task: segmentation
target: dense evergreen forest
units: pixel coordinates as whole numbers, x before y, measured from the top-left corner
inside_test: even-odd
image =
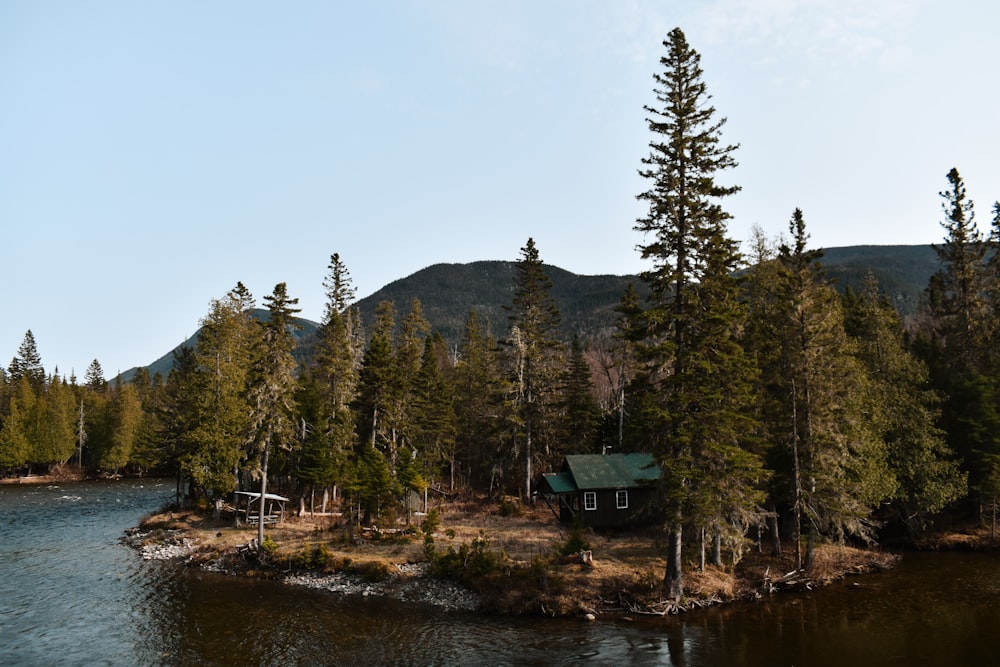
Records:
[[[647,117],[650,153],[639,168],[649,187],[637,196],[649,209],[633,226],[645,239],[639,249],[650,268],[623,291],[610,330],[566,333],[538,247],[528,238],[511,273],[502,335],[479,309],[470,307],[455,346],[430,326],[418,298],[404,304],[385,300],[363,318],[345,261],[333,253],[324,285],[328,301],[308,355],[296,354],[296,301],[281,283],[263,298],[263,312],[241,282],[209,305],[197,343],[177,349],[168,376],[140,369],[127,381],[107,382],[96,359],[81,380],[45,370],[30,330],[6,370],[0,367],[0,472],[10,476],[68,464],[103,473],[162,471],[177,475],[187,497],[222,502],[235,490],[268,488],[315,503],[339,502],[360,520],[386,521],[405,513],[414,494],[460,491],[532,498],[540,473],[556,469],[566,453],[653,452],[663,468],[661,503],[669,544],[665,586],[679,596],[684,553],[692,539],[714,543],[713,559],[743,550],[751,533],[770,535],[777,551],[790,543],[802,565],[818,541],[873,542],[887,532],[917,534],[942,510],[984,516],[1000,493],[1000,205],[994,204],[988,233],[979,229],[959,171],[949,170],[941,196],[943,241],[933,247],[940,261],[918,306],[897,307],[870,273],[855,288],[839,294],[822,266],[822,250],[810,247],[804,211],[792,209],[786,232],[773,238],[757,229],[746,257],[728,234],[724,198],[739,189],[720,180],[736,163],[737,146],[720,143],[722,126],[702,78],[700,57],[677,28],[668,35]]]

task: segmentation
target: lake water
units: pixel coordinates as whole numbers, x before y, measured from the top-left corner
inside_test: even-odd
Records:
[[[561,665],[565,664],[710,666],[815,665],[1000,665],[1000,556],[993,554],[908,554],[892,572],[861,577],[811,593],[778,595],[762,602],[722,606],[681,616],[628,621],[608,616],[595,623],[572,620],[497,618],[369,598],[344,598],[326,592],[211,574],[165,562],[143,562],[136,552],[118,542],[124,530],[172,497],[173,481],[124,481],[40,486],[0,486],[0,665]]]

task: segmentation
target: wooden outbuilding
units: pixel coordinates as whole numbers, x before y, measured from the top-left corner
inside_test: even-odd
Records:
[[[261,496],[259,492],[235,491],[237,498],[236,511],[239,518],[240,510],[240,499],[245,497],[246,503],[242,511],[245,523],[249,525],[256,525],[260,518],[258,501],[259,503]],[[264,519],[264,524],[273,524],[283,522],[285,515],[285,504],[289,502],[289,498],[269,493],[264,498],[266,505]]]
[[[559,472],[544,474],[539,492],[546,501],[557,500],[559,521],[570,523],[577,521],[585,527],[603,528],[633,526],[653,523],[659,516],[655,510],[657,494],[656,486],[662,472],[651,454],[642,453],[597,455],[567,455]]]

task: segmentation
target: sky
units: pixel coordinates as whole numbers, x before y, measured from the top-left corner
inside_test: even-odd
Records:
[[[978,0],[383,0],[379,2],[218,0],[212,1],[2,0],[0,18],[0,366],[7,367],[30,328],[46,371],[82,377],[95,358],[107,377],[154,361],[193,334],[215,300],[243,281],[259,302],[283,281],[307,319],[321,320],[330,255],[340,254],[360,298],[433,264],[516,259],[532,237],[544,262],[581,274],[635,274],[647,267],[635,247],[644,240],[633,228],[647,184],[637,174],[651,138],[645,121],[668,31],[679,26],[701,58],[704,80],[739,165],[718,178],[743,189],[725,202],[732,238],[746,240],[755,224],[773,237],[786,232],[793,209],[802,208],[813,247],[937,243],[943,239],[941,199],[949,169],[959,168],[985,233],[1000,190],[1000,94],[996,37],[1000,4]]]

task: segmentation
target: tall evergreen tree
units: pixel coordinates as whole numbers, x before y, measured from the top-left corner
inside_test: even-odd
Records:
[[[785,483],[785,496],[791,504],[793,539],[798,567],[809,565],[816,536],[842,540],[848,535],[873,539],[872,508],[895,493],[895,481],[888,469],[888,454],[869,413],[874,398],[872,386],[846,334],[842,303],[817,262],[823,252],[809,249],[803,213],[796,208],[789,225],[793,245],[782,244],[779,255],[780,268],[778,302],[785,305],[778,313],[780,326],[772,343],[781,353],[767,385],[772,393],[769,437],[785,446],[787,466],[776,471]],[[800,537],[807,522],[808,547],[803,559]]]
[[[573,453],[593,453],[599,446],[600,409],[595,396],[591,369],[586,356],[584,346],[578,335],[574,335],[570,347],[562,378],[562,410],[564,438]]]
[[[460,477],[475,488],[485,488],[492,477],[497,455],[500,450],[498,438],[502,408],[502,386],[501,367],[496,341],[489,331],[488,323],[483,320],[476,311],[470,311],[467,315],[454,372],[455,398],[455,408],[458,420],[458,429],[456,439],[457,458],[461,466]]]
[[[663,468],[669,542],[664,584],[667,594],[676,601],[683,593],[683,531],[685,523],[721,525],[727,518],[752,511],[757,498],[751,485],[758,483],[759,461],[741,449],[741,434],[746,433],[751,369],[736,339],[743,315],[738,299],[738,286],[732,276],[740,261],[735,243],[726,236],[729,217],[720,201],[740,189],[718,183],[717,176],[736,165],[733,154],[737,146],[721,144],[721,129],[726,119],[717,120],[701,73],[700,58],[679,28],[672,30],[664,44],[668,53],[659,60],[664,72],[654,74],[657,107],[647,105],[650,152],[639,173],[651,184],[638,198],[649,206],[647,214],[637,220],[635,228],[649,240],[639,246],[643,258],[654,264],[641,275],[650,287],[649,307],[644,311],[644,385],[650,393],[642,400],[645,426],[651,432],[651,444]],[[720,504],[722,471],[732,472],[729,490],[739,489]]]
[[[101,468],[117,473],[131,461],[132,454],[139,437],[142,419],[142,406],[135,385],[128,383],[119,383],[114,389],[109,408],[110,443],[102,454],[99,464]]]
[[[981,362],[985,330],[985,260],[988,247],[976,225],[973,202],[968,199],[964,182],[957,169],[953,168],[946,176],[950,187],[940,193],[945,220],[941,223],[946,233],[944,244],[934,246],[942,267],[933,277],[928,290],[928,299],[936,330],[947,351],[948,364],[952,372],[964,370]]]
[[[451,389],[440,366],[441,362],[436,341],[443,345],[441,336],[426,336],[420,369],[414,381],[412,405],[413,414],[409,441],[414,449],[414,455],[420,458],[426,471],[437,478],[446,469],[450,488],[455,488],[455,456],[456,418]]]
[[[56,372],[45,386],[36,403],[32,440],[32,462],[43,465],[60,465],[70,460],[76,448],[76,441],[74,428],[75,416],[75,398],[71,389]]]
[[[845,328],[855,342],[856,354],[864,365],[872,384],[872,400],[869,405],[873,420],[888,448],[890,468],[898,484],[893,506],[900,521],[912,532],[920,531],[927,516],[943,509],[946,504],[965,495],[966,482],[937,422],[940,413],[939,400],[930,390],[927,367],[907,349],[903,325],[896,310],[880,290],[874,274],[870,272],[864,278],[860,292],[849,291],[845,296],[846,310]]]
[[[85,387],[95,392],[103,392],[107,384],[102,367],[97,359],[93,359],[86,371],[84,379]]]
[[[513,399],[519,423],[516,440],[523,444],[524,482],[525,498],[530,502],[536,457],[551,464],[557,445],[550,429],[555,420],[546,419],[556,407],[557,387],[557,361],[561,346],[557,338],[561,315],[551,294],[552,282],[546,273],[534,240],[529,238],[516,265],[512,301],[509,318],[512,329],[510,340],[510,363],[513,380]]]
[[[189,474],[196,484],[213,494],[217,515],[221,510],[222,498],[236,489],[239,465],[248,457],[245,447],[249,427],[248,374],[259,344],[260,328],[252,314],[255,301],[248,289],[240,282],[222,298],[212,301],[209,313],[203,320],[196,348],[199,370],[201,374],[199,405],[201,414],[195,436],[198,445],[186,460]]]
[[[203,384],[204,376],[200,371],[194,347],[182,346],[173,352],[173,364],[164,387],[162,399],[157,407],[157,428],[163,459],[175,463],[177,471],[177,503],[182,506],[187,496],[188,472],[199,443],[196,433],[200,426],[203,415],[200,397],[204,395]]]
[[[259,475],[261,479],[258,524],[258,541],[263,543],[269,460],[273,448],[292,449],[299,439],[294,416],[294,399],[296,364],[293,352],[296,343],[291,331],[296,326],[293,317],[300,310],[294,307],[299,300],[288,297],[286,283],[278,283],[270,295],[263,297],[270,316],[261,325],[262,331],[259,349],[254,358],[250,381],[250,443],[258,455]]]
[[[395,307],[391,301],[382,301],[376,307],[376,319],[369,344],[363,357],[355,406],[360,440],[378,448],[385,449],[391,461],[394,457],[395,425],[391,421],[394,406],[400,394],[399,379],[395,369],[395,357],[393,345],[393,332],[395,328]]]
[[[930,369],[933,384],[943,392],[942,423],[951,447],[962,457],[964,468],[969,472],[969,487],[983,495],[985,488],[1000,485],[1000,477],[994,485],[996,465],[1000,452],[1000,382],[989,369],[996,352],[990,344],[990,332],[994,327],[995,314],[988,308],[991,291],[988,251],[991,242],[984,240],[976,224],[973,203],[967,196],[965,185],[957,169],[953,168],[947,175],[949,188],[940,193],[944,218],[941,224],[946,233],[943,244],[934,246],[942,266],[931,278],[927,291],[927,320],[930,325],[923,331],[919,346]]]
[[[325,486],[333,484],[344,469],[348,454],[355,445],[355,419],[351,405],[357,394],[359,370],[363,353],[360,331],[360,318],[357,307],[351,305],[355,293],[349,273],[338,253],[331,256],[328,274],[324,282],[327,299],[323,321],[318,332],[313,366],[302,376],[303,406],[311,406],[311,414],[308,418],[311,427],[303,447],[301,472],[310,484]]]
[[[29,464],[31,457],[31,444],[28,423],[29,416],[34,409],[37,398],[27,377],[21,376],[16,383],[11,383],[11,388],[0,425],[0,470],[15,470],[22,469]]]
[[[8,373],[12,385],[16,385],[23,376],[27,378],[36,392],[41,390],[45,382],[46,376],[32,331],[29,329],[26,333],[16,355],[9,364]]]

